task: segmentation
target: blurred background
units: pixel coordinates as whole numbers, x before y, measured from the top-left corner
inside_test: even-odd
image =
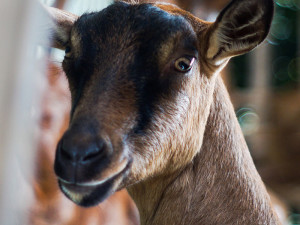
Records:
[[[0,200],[0,223],[5,225],[22,224],[41,225],[45,224],[76,225],[90,225],[94,224],[109,225],[134,225],[139,223],[137,209],[125,190],[118,192],[103,203],[96,207],[88,209],[79,208],[64,197],[58,189],[53,170],[53,163],[56,144],[68,124],[70,105],[70,96],[66,79],[61,68],[64,52],[39,46],[39,40],[47,40],[46,33],[36,29],[47,22],[36,1],[24,0],[3,0],[0,9],[0,25],[3,29],[0,45]],[[269,37],[259,48],[245,55],[233,58],[222,74],[232,99],[238,118],[257,168],[270,193],[275,208],[284,224],[300,224],[300,0],[275,0],[276,10]],[[165,0],[165,2],[174,3],[204,20],[214,21],[220,11],[230,0]],[[100,10],[110,4],[111,0],[39,0],[44,4],[66,10],[78,14]],[[151,2],[145,0],[139,2]]]

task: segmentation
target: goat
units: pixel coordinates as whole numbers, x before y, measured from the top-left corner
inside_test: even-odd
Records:
[[[67,197],[78,205],[86,207],[96,205],[118,190],[126,188],[138,207],[142,224],[189,224],[279,224],[277,217],[273,210],[264,185],[256,170],[238,123],[228,94],[219,74],[231,57],[245,53],[251,50],[264,40],[268,33],[272,19],[274,6],[272,0],[232,0],[219,15],[214,23],[206,22],[175,6],[168,4],[130,4],[122,2],[116,2],[99,12],[85,14],[80,17],[66,12],[51,8],[47,9],[55,22],[52,34],[53,46],[65,50],[63,68],[68,79],[72,98],[72,106],[69,128],[58,143],[54,168],[61,190]]]

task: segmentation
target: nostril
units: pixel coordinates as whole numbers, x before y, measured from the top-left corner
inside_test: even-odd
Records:
[[[62,157],[68,160],[73,160],[73,158],[67,151],[62,148],[61,149],[61,153]]]
[[[107,146],[107,145],[104,140],[101,139],[96,141],[92,140],[90,140],[78,141],[78,136],[75,140],[75,136],[74,138],[64,139],[61,140],[58,146],[58,153],[62,161],[66,162],[79,163],[91,163],[94,161],[100,160],[104,157],[106,156]]]
[[[101,143],[97,145],[99,146],[91,146],[87,151],[85,155],[82,159],[82,162],[86,162],[101,158],[104,156],[105,149],[105,145],[102,141]]]
[[[99,157],[99,154],[102,154],[98,152],[100,151],[96,151],[99,149],[95,150],[95,151],[90,153],[84,157],[83,157],[82,161],[90,161],[94,159]]]
[[[59,144],[59,147],[60,151],[62,158],[63,158],[67,160],[71,160],[69,161],[73,160],[72,154],[69,154],[71,153],[66,150],[68,149],[65,149],[62,142]]]

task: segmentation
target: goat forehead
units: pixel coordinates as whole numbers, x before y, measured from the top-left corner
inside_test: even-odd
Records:
[[[119,52],[133,45],[137,48],[138,47],[143,45],[151,46],[153,52],[159,49],[161,45],[172,37],[179,33],[189,33],[193,32],[192,28],[183,17],[172,15],[150,4],[131,5],[123,3],[116,3],[101,11],[83,15],[76,23],[73,30],[77,30],[71,34],[80,34],[82,49],[93,49],[103,52],[108,49],[110,54],[112,54],[116,51]]]
[[[135,94],[137,98],[136,100],[142,119],[138,119],[144,124],[138,127],[144,127],[149,121],[153,111],[152,106],[160,97],[161,93],[171,89],[166,86],[168,82],[164,82],[164,87],[160,81],[159,83],[161,68],[171,60],[167,57],[172,54],[172,49],[177,47],[178,42],[185,49],[194,50],[196,47],[196,35],[191,26],[183,17],[172,15],[150,4],[130,5],[123,3],[116,3],[100,12],[83,15],[75,24],[71,34],[76,43],[80,41],[80,55],[74,59],[73,65],[77,65],[77,63],[88,63],[90,70],[78,71],[74,68],[68,77],[72,84],[77,84],[76,89],[73,93],[74,104],[73,105],[73,111],[80,102],[84,105],[84,99],[89,99],[89,102],[94,101],[101,102],[108,101],[112,104],[111,97],[103,98],[103,93],[110,93],[104,96],[118,96],[118,99]],[[157,95],[147,93],[152,89],[157,90]],[[72,43],[72,46],[76,48],[76,44]]]

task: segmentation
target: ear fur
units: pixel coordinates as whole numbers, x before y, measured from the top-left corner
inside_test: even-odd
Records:
[[[51,36],[50,37],[52,44],[53,47],[61,49],[65,49],[66,44],[69,39],[71,30],[74,23],[77,19],[79,17],[71,13],[58,9],[50,7],[45,7],[53,23],[50,26],[50,32]]]
[[[253,49],[265,39],[269,31],[273,15],[274,7],[273,0],[232,0],[228,6],[224,8],[217,18],[216,22],[212,24],[207,33],[209,35],[208,40],[209,43],[207,53],[207,59],[212,60],[216,65],[221,64],[233,56],[243,54]]]

